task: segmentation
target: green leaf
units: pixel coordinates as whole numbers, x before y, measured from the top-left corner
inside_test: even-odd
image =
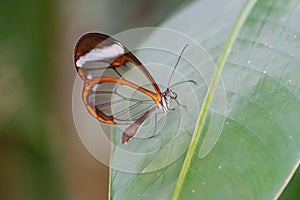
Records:
[[[300,129],[300,80],[300,63],[299,59],[300,51],[300,0],[279,1],[271,0],[249,1],[245,2],[233,0],[227,1],[225,5],[223,0],[205,0],[194,2],[175,14],[161,26],[182,32],[188,35],[204,46],[218,66],[203,101],[202,108],[198,122],[187,125],[196,128],[189,147],[178,159],[173,161],[166,167],[150,172],[134,173],[124,172],[120,169],[111,171],[111,187],[110,194],[112,199],[273,199],[279,197],[284,188],[299,165],[300,155],[300,137],[298,133]],[[123,164],[124,169],[148,167],[163,162],[163,158],[152,157],[133,159],[121,156],[115,148],[111,163]],[[211,120],[212,115],[223,118],[225,122],[220,135],[209,128],[218,126],[215,121]],[[222,92],[218,87],[224,84],[226,99],[225,104],[226,112],[218,112],[218,106],[224,104],[224,99],[218,98]],[[133,147],[134,151],[138,148],[148,150],[154,143],[150,142]],[[173,148],[169,148],[170,153],[163,153],[165,160],[171,159],[173,154],[179,153]],[[177,144],[177,149],[182,150],[186,143]],[[116,133],[116,141],[121,140]],[[161,60],[168,59],[162,56]]]

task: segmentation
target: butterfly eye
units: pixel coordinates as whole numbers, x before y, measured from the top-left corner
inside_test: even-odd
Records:
[[[177,98],[177,94],[174,92],[173,91],[171,97],[170,95],[171,99],[176,99]]]

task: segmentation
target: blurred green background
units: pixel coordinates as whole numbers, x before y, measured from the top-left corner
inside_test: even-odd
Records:
[[[49,200],[70,199],[74,200],[89,199],[107,199],[108,191],[108,168],[100,163],[92,157],[81,143],[74,127],[71,106],[72,101],[71,97],[75,72],[73,64],[73,49],[76,41],[83,33],[91,31],[97,31],[109,34],[114,34],[120,31],[141,26],[154,26],[181,4],[184,0],[155,0],[151,1],[141,0],[124,1],[120,0],[87,0],[83,1],[75,0],[63,0],[59,1],[51,0],[0,0],[0,114],[0,161],[0,200],[26,199],[31,200],[39,199]]]
[[[29,200],[42,199],[47,200],[58,199],[82,200],[107,199],[108,191],[108,168],[100,163],[91,156],[81,143],[74,127],[71,106],[72,101],[71,96],[75,72],[72,58],[74,43],[84,32],[97,31],[109,34],[113,34],[127,29],[144,26],[154,26],[188,1],[180,0],[132,0],[128,1],[118,0],[87,0],[83,1],[75,0],[63,0],[59,1],[49,0],[0,0],[0,132],[0,161],[0,200],[7,200],[22,199]],[[297,177],[292,180],[296,182],[290,190],[299,190],[297,183],[299,179],[299,172]],[[285,200],[291,198],[287,192]]]

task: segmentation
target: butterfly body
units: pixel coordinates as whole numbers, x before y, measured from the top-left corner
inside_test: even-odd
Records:
[[[168,112],[166,111],[170,110],[170,105],[171,99],[175,99],[177,98],[177,94],[173,92],[170,88],[167,88],[167,90],[161,94],[162,98],[161,99],[158,107],[164,112]]]

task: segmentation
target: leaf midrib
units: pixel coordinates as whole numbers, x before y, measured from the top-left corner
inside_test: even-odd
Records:
[[[181,170],[175,188],[172,199],[175,200],[179,198],[181,190],[193,156],[195,153],[196,147],[200,137],[201,131],[204,125],[204,120],[207,113],[208,107],[210,103],[213,92],[220,77],[220,75],[227,60],[228,56],[232,49],[234,43],[241,29],[244,24],[257,0],[248,0],[245,4],[236,20],[225,44],[220,57],[217,64],[217,68],[215,73],[213,77],[213,80],[210,86],[200,113],[197,125],[196,127],[188,150]]]

